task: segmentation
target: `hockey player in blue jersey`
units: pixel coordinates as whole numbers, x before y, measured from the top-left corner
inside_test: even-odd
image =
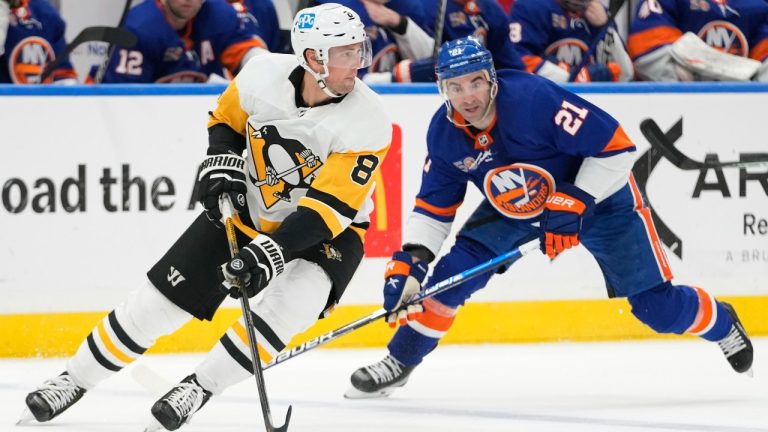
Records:
[[[134,33],[139,41],[131,49],[119,48],[113,54],[102,82],[107,83],[165,83],[206,82],[211,75],[223,76],[236,74],[250,57],[267,51],[262,39],[245,30],[232,6],[222,0],[147,0],[130,10],[124,27]]]
[[[55,60],[57,54],[66,48],[65,34],[66,26],[58,12],[46,0],[0,0],[0,83],[31,84],[40,83],[40,77],[46,65]],[[70,62],[66,60],[55,68],[45,83],[64,84],[75,84],[77,76]]]
[[[631,173],[636,148],[614,118],[592,104],[542,77],[517,71],[494,71],[490,53],[471,37],[444,44],[438,57],[436,70],[440,92],[446,102],[433,116],[427,134],[427,158],[423,169],[421,186],[404,234],[404,244],[388,264],[385,276],[384,303],[390,325],[402,324],[388,345],[389,354],[381,361],[353,372],[347,398],[382,397],[404,385],[412,371],[436,345],[449,329],[461,305],[493,276],[484,274],[424,301],[420,309],[401,310],[400,305],[420,288],[429,264],[441,248],[470,182],[486,196],[457,235],[455,245],[435,264],[431,278],[438,282],[540,237],[542,250],[551,258],[581,243],[593,255],[602,270],[609,297],[627,297],[635,317],[659,333],[692,334],[718,343],[733,369],[741,373],[750,371],[754,349],[733,308],[700,288],[672,284],[672,276],[648,210]]]
[[[584,65],[576,77],[575,82],[610,81],[630,81],[634,75],[632,62],[613,23],[609,22],[607,11],[599,0],[518,0],[511,10],[509,35],[526,64],[527,70],[557,82],[568,82],[572,68]],[[587,62],[583,62],[583,56],[591,56]]]
[[[255,35],[261,39],[270,52],[282,52],[286,51],[282,39],[276,10],[272,0],[227,0],[233,7],[237,13],[246,31],[250,34]]]
[[[500,5],[494,0],[446,0],[446,7],[443,19],[443,32],[440,41],[448,41],[470,36],[474,37],[478,40],[492,53],[496,69],[509,69],[524,70],[525,66],[509,37],[509,20]],[[394,82],[435,82],[434,61],[431,55],[427,58],[407,59],[399,62],[393,70],[391,76],[383,76],[377,81]],[[427,31],[434,36],[434,25],[436,21],[438,7],[441,0],[427,0],[423,2]]]

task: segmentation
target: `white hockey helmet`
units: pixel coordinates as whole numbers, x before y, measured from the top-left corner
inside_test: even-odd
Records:
[[[361,43],[361,48],[351,63],[348,57],[344,60],[338,60],[341,66],[359,69],[371,65],[371,45],[363,24],[357,13],[346,7],[336,3],[327,3],[313,7],[300,10],[294,19],[291,32],[291,44],[300,65],[310,72],[317,80],[321,87],[325,90],[324,78],[328,76],[328,65],[335,66],[331,48]],[[314,50],[317,58],[323,65],[323,72],[319,74],[313,71],[309,66],[305,57],[305,50]],[[341,95],[332,95],[336,97]]]

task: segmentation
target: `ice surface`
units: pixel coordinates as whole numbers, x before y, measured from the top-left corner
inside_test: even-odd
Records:
[[[414,372],[408,385],[386,400],[345,400],[342,396],[347,387],[349,374],[360,366],[380,360],[385,350],[315,350],[265,372],[275,423],[281,424],[289,403],[295,407],[289,432],[390,432],[421,431],[449,432],[542,431],[564,432],[685,431],[728,432],[768,432],[768,338],[756,340],[755,378],[733,373],[715,344],[697,340],[511,345],[469,345],[440,347]],[[127,370],[102,383],[68,411],[46,425],[14,426],[23,409],[24,395],[42,381],[63,371],[65,358],[42,360],[0,360],[0,431],[30,431],[36,428],[53,432],[98,431],[141,431],[150,418],[149,409],[156,397],[133,380]],[[243,432],[264,430],[254,379],[248,379],[214,398],[181,431]],[[188,374],[201,359],[202,355],[145,356],[139,362],[174,383]]]

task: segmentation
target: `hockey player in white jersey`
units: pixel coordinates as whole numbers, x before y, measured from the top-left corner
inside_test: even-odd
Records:
[[[206,209],[148,272],[149,283],[104,318],[82,344],[61,375],[47,381],[26,397],[27,406],[38,422],[47,421],[62,413],[102,380],[121,370],[154,344],[157,338],[174,331],[193,318],[209,321],[227,294],[239,296],[241,292],[230,289],[239,277],[247,280],[246,295],[253,296],[263,291],[252,307],[261,361],[268,364],[295,335],[313,324],[336,304],[363,257],[363,237],[369,222],[373,179],[390,146],[391,126],[379,97],[357,78],[357,70],[370,64],[370,46],[361,21],[353,11],[337,4],[327,4],[299,11],[292,26],[292,46],[297,55],[267,54],[253,58],[224,91],[209,119],[209,149],[199,172],[198,197]],[[151,413],[169,431],[180,427],[213,396],[253,374],[242,316],[222,337],[198,367],[152,406]],[[227,194],[239,213],[235,216],[240,254],[231,259],[218,205],[221,194]]]

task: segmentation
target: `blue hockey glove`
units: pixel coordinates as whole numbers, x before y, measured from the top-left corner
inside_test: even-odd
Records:
[[[384,298],[384,309],[389,312],[386,319],[390,327],[396,327],[398,321],[402,326],[408,321],[415,319],[424,310],[421,304],[411,305],[401,310],[403,303],[408,301],[411,297],[421,291],[421,284],[426,276],[428,268],[427,263],[422,261],[414,262],[412,256],[408,252],[398,251],[393,254],[392,260],[388,262],[385,273]]]
[[[219,267],[218,272],[222,290],[234,298],[239,298],[242,294],[237,287],[239,278],[243,282],[247,297],[253,297],[266,287],[273,278],[284,271],[285,262],[281,247],[267,235],[259,234],[250,243],[241,249],[239,253],[228,262]]]
[[[541,220],[541,250],[552,259],[562,252],[579,244],[579,234],[583,217],[590,214],[595,204],[594,198],[586,192],[574,185],[566,183],[557,184],[557,191],[547,198]]]

